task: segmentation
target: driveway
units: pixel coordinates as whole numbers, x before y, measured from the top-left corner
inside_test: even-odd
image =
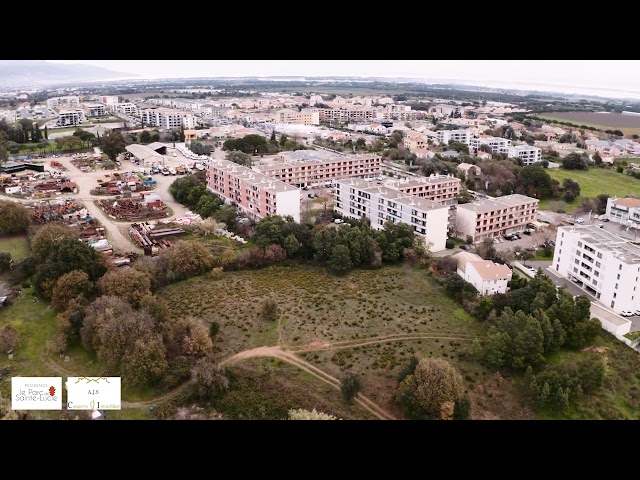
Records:
[[[600,307],[601,303],[593,296],[580,288],[575,284],[569,280],[559,275],[553,270],[549,268],[546,268],[542,271],[551,279],[552,279],[557,287],[563,287],[573,295],[584,295],[588,297],[591,302],[595,302],[598,307],[598,314],[609,315],[616,317],[623,318],[616,314],[609,311],[606,306]],[[632,322],[630,331],[640,331],[640,316],[633,315],[635,316],[625,318]]]

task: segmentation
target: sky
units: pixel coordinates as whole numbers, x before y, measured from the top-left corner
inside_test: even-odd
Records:
[[[640,98],[640,60],[50,60],[56,63],[80,63],[98,66],[116,71],[137,74],[144,78],[230,77],[255,76],[304,76],[310,78],[316,76],[339,76],[416,78],[434,82],[452,81],[490,87],[531,89],[619,97]]]

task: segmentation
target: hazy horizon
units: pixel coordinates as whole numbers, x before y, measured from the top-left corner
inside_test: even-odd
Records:
[[[106,68],[110,70],[135,75],[145,79],[213,77],[299,77],[342,76],[368,78],[372,77],[413,79],[433,83],[461,83],[492,88],[534,90],[599,96],[603,97],[640,99],[640,60],[634,60],[311,60],[47,60],[52,63],[85,64]]]

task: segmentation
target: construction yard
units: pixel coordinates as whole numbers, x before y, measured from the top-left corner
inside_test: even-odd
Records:
[[[151,220],[169,217],[173,212],[168,208],[157,194],[147,194],[143,193],[139,195],[128,197],[123,197],[112,199],[96,200],[95,203],[111,218],[115,220],[122,221]]]

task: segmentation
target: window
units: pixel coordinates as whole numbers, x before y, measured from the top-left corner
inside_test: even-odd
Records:
[[[621,279],[620,278],[620,274],[617,274],[617,280]]]
[[[599,267],[597,268],[601,267],[601,263],[596,261],[596,267]]]
[[[562,252],[561,248],[560,250],[559,248],[559,254],[563,253]]]
[[[615,285],[615,289],[618,289],[618,285],[617,282]]]
[[[615,299],[617,295],[618,294],[614,292],[613,294],[613,298]]]
[[[602,253],[597,253],[597,257],[600,259],[602,259]]]
[[[619,270],[623,269],[622,268],[622,264],[619,265]]]

